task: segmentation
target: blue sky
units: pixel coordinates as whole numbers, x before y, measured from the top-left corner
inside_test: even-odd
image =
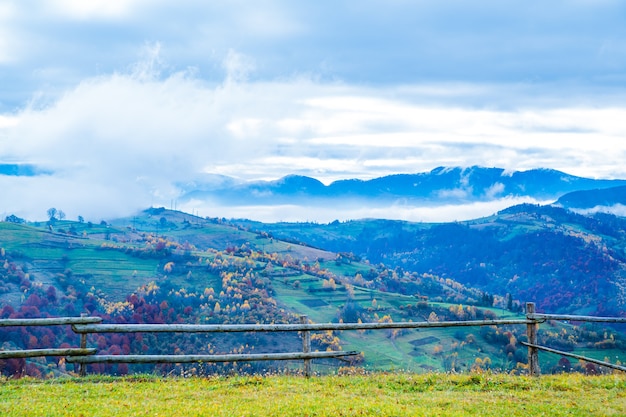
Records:
[[[168,204],[180,194],[177,184],[204,180],[207,174],[229,175],[243,180],[272,179],[294,173],[313,176],[325,182],[341,178],[369,178],[399,172],[424,172],[439,166],[497,166],[512,170],[547,167],[589,177],[626,178],[626,4],[613,0],[497,1],[246,1],[82,0],[0,1],[0,164],[33,164],[50,174],[34,176],[0,176],[0,215],[14,213],[31,218],[43,218],[48,207],[59,207],[71,216],[114,216],[151,205]],[[204,215],[229,216],[215,208],[187,207]],[[396,217],[431,220],[423,212]]]

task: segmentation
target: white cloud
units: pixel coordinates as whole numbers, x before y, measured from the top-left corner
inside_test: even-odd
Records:
[[[7,215],[13,214],[32,220],[41,220],[46,218],[46,210],[51,207],[55,207],[64,211],[70,219],[76,219],[79,214],[86,219],[93,222],[130,214],[141,208],[149,207],[150,194],[138,184],[130,183],[121,188],[118,183],[102,181],[98,182],[77,180],[74,176],[67,178],[59,176],[21,177],[4,176],[0,175],[0,187],[3,191],[3,198],[0,204],[0,216],[3,220]]]
[[[353,207],[347,206],[317,207],[313,208],[294,205],[252,206],[222,206],[209,202],[191,201],[177,208],[184,211],[196,213],[201,216],[236,218],[247,218],[265,222],[312,222],[327,223],[336,220],[342,221],[355,219],[372,218],[413,221],[414,222],[442,222],[470,220],[489,216],[511,206],[524,203],[537,204],[547,204],[551,202],[528,198],[507,198],[486,202],[480,202],[468,204],[449,204],[436,206],[418,207],[400,204],[396,204],[384,207]]]
[[[226,83],[239,82],[247,82],[249,74],[255,70],[255,64],[253,59],[231,49],[229,50],[222,64],[222,65],[226,72]]]
[[[49,14],[80,20],[105,19],[117,19],[129,16],[136,5],[147,2],[144,0],[91,0],[87,1],[79,0],[47,0],[42,3]]]
[[[573,209],[574,212],[585,215],[591,215],[599,213],[608,213],[613,214],[617,216],[626,217],[626,206],[621,204],[615,204],[610,206],[596,206],[592,208],[588,209]]]
[[[160,43],[146,45],[144,59],[129,70],[86,79],[59,98],[41,107],[33,105],[13,115],[0,115],[0,160],[33,163],[53,171],[53,177],[2,178],[10,206],[0,210],[40,213],[50,206],[62,206],[54,196],[62,196],[86,216],[104,216],[111,206],[128,211],[156,204],[167,204],[179,194],[174,184],[194,181],[201,173],[216,173],[246,180],[273,179],[292,173],[313,176],[326,183],[343,178],[369,178],[402,172],[423,172],[438,166],[499,166],[509,170],[548,167],[583,176],[625,178],[626,135],[626,108],[612,104],[606,107],[570,106],[566,100],[551,106],[541,105],[492,109],[449,104],[454,95],[497,95],[498,85],[460,86],[456,84],[397,87],[392,91],[382,88],[316,81],[302,77],[266,82],[248,80],[254,64],[248,56],[233,50],[222,61],[227,72],[224,83],[208,83],[193,71],[165,72]],[[412,218],[433,216],[413,208],[399,207],[394,210]],[[495,198],[499,190],[495,188],[490,191]],[[453,208],[438,213],[453,213]],[[444,97],[440,103],[432,97]]]
[[[11,128],[9,127],[14,127],[18,122],[18,118],[13,116],[10,116],[0,115],[0,132],[4,129]]]
[[[490,200],[492,200],[497,199],[498,195],[502,194],[503,191],[504,193],[505,188],[504,184],[500,183],[495,183],[485,191],[485,197]]]

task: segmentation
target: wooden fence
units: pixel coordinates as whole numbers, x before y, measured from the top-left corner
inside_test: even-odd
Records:
[[[430,322],[352,323],[309,323],[307,316],[301,316],[299,324],[248,324],[238,325],[152,324],[103,324],[100,317],[74,317],[27,319],[0,319],[0,328],[12,326],[38,326],[71,325],[73,331],[81,336],[80,348],[42,349],[0,351],[0,359],[58,356],[65,356],[67,362],[80,364],[79,375],[86,375],[86,364],[101,363],[133,363],[137,364],[154,363],[231,362],[277,360],[303,360],[305,377],[311,376],[311,359],[338,358],[359,355],[356,351],[311,352],[311,340],[310,333],[316,331],[328,331],[437,328],[460,327],[513,325],[526,325],[528,342],[522,342],[528,349],[529,374],[535,376],[540,374],[538,355],[539,350],[574,358],[626,372],[625,367],[537,345],[537,333],[539,324],[549,320],[560,320],[582,322],[595,322],[626,323],[626,318],[619,318],[561,315],[539,314],[535,313],[535,303],[526,303],[526,319]],[[193,355],[98,355],[96,349],[87,347],[87,334],[122,333],[223,333],[226,332],[302,332],[302,352],[247,354]]]
[[[538,323],[544,322],[548,320],[570,321],[577,322],[593,322],[616,323],[626,323],[626,318],[585,316],[546,314],[539,314],[535,313],[535,303],[526,303],[526,316],[529,321],[533,321],[535,324],[527,324],[527,330],[528,342],[520,342],[524,345],[528,347],[528,356],[529,374],[535,376],[540,374],[538,355],[539,350],[577,359],[614,369],[622,371],[626,371],[626,367],[595,359],[538,345],[537,340],[537,333]]]
[[[98,351],[94,348],[86,348],[86,345],[79,348],[49,349],[10,350],[0,350],[0,359],[22,358],[41,357],[67,356],[68,357],[88,355],[93,355]],[[101,323],[102,319],[98,317],[61,317],[57,318],[21,319],[0,319],[0,328],[5,327],[30,326],[40,326],[77,325],[85,325],[97,323]]]

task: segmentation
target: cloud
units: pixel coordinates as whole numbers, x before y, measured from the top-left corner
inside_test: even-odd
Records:
[[[32,220],[41,220],[46,218],[46,210],[51,207],[55,207],[64,211],[70,219],[76,219],[78,215],[82,215],[87,219],[94,222],[134,213],[139,208],[146,207],[146,191],[136,184],[129,184],[122,188],[115,183],[78,181],[73,177],[50,176],[26,177],[4,176],[0,175],[0,187],[3,191],[3,198],[0,204],[0,216],[3,220],[7,215],[13,214]]]
[[[0,3],[0,70],[5,82],[0,104],[0,162],[35,164],[53,174],[27,179],[3,179],[9,210],[40,213],[38,206],[60,205],[54,196],[62,196],[86,214],[104,215],[110,207],[125,211],[153,204],[166,204],[179,194],[177,184],[197,182],[202,174],[217,173],[245,180],[270,179],[293,173],[313,176],[326,183],[343,178],[368,178],[401,172],[423,172],[438,166],[496,165],[510,170],[549,167],[584,176],[624,177],[626,107],[623,86],[626,50],[619,45],[626,32],[620,2],[555,1],[550,3],[481,1],[470,4],[456,0],[433,2],[289,2],[278,0],[220,2],[143,0],[101,1],[47,0],[38,8],[29,3],[10,0]]]
[[[49,14],[79,20],[108,19],[117,19],[128,16],[138,4],[145,3],[145,0],[118,0],[114,1],[102,0],[92,0],[88,1],[74,0],[46,0],[44,6]]]
[[[593,215],[599,213],[609,213],[617,216],[626,217],[626,206],[621,204],[616,204],[609,206],[596,206],[592,208],[588,209],[571,209],[575,212],[584,215]]]
[[[226,84],[237,82],[247,81],[249,75],[255,68],[254,62],[251,58],[246,56],[231,49],[230,48],[222,64],[226,72]]]
[[[0,117],[0,160],[34,164],[54,174],[15,181],[3,177],[5,194],[11,203],[4,210],[35,215],[50,206],[73,205],[61,207],[68,214],[79,210],[83,216],[104,216],[111,211],[128,212],[154,204],[167,205],[181,193],[176,184],[194,182],[205,173],[223,174],[244,180],[273,179],[294,173],[316,177],[325,183],[344,178],[369,178],[402,172],[423,172],[438,166],[498,166],[510,169],[553,168],[582,176],[609,177],[626,176],[623,161],[626,156],[624,107],[572,107],[563,102],[556,106],[527,106],[517,109],[488,109],[448,104],[458,89],[460,95],[494,94],[499,86],[419,85],[395,88],[392,95],[387,89],[327,82],[301,77],[265,82],[247,78],[254,65],[251,59],[234,50],[225,55],[223,66],[228,70],[223,82],[215,84],[199,78],[193,70],[167,73],[160,43],[146,45],[144,59],[123,72],[88,78],[51,103],[30,106],[15,115]],[[413,218],[427,215],[410,208],[398,208],[394,211]],[[363,211],[363,215],[374,216],[376,212]],[[439,103],[433,97],[444,97]],[[454,195],[465,192],[451,190]]]
[[[535,204],[547,204],[551,202],[528,198],[506,198],[485,202],[479,202],[467,204],[448,204],[436,206],[420,207],[400,204],[396,204],[384,207],[357,207],[349,206],[317,207],[313,210],[309,207],[294,205],[252,206],[221,206],[217,204],[195,201],[191,201],[176,208],[191,213],[195,213],[201,216],[236,218],[247,218],[265,222],[310,222],[327,223],[337,220],[343,221],[348,220],[370,218],[401,220],[417,222],[443,222],[472,220],[491,215],[510,206],[524,203]]]
[[[67,88],[88,77],[121,69],[134,58],[140,45],[145,42],[160,42],[177,71],[193,65],[208,80],[222,75],[220,65],[212,61],[233,49],[254,58],[257,78],[267,81],[296,74],[311,74],[325,79],[365,85],[429,84],[446,82],[530,84],[574,81],[583,85],[623,85],[626,52],[621,41],[626,34],[626,27],[623,23],[623,5],[620,1],[592,2],[553,1],[548,4],[536,2],[483,0],[469,3],[457,0],[396,2],[373,1],[298,2],[279,0],[214,2],[183,0],[175,3],[161,0],[47,0],[34,4],[28,1],[5,0],[0,7],[0,26],[7,52],[0,55],[15,61],[10,71],[19,84],[20,104],[35,90],[60,84]],[[64,76],[42,79],[31,76],[34,70],[49,71],[53,69]]]
[[[485,197],[490,200],[494,200],[498,198],[496,197],[501,194],[505,191],[505,187],[504,184],[497,182],[499,183],[495,183],[485,191]]]

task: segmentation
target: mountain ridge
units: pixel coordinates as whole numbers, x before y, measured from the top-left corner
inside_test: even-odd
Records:
[[[626,206],[626,186],[618,186],[604,189],[581,190],[572,192],[564,195],[555,202],[555,205],[570,209],[579,209],[577,210],[592,209],[598,207],[610,207],[618,205]]]
[[[373,203],[404,201],[415,205],[452,204],[493,200],[510,197],[528,197],[540,200],[556,200],[569,192],[593,189],[601,189],[619,186],[626,186],[626,180],[618,179],[593,179],[575,176],[559,171],[545,168],[522,171],[508,171],[503,168],[489,168],[474,166],[466,168],[458,167],[438,167],[428,172],[409,174],[395,174],[366,180],[358,179],[345,179],[334,181],[327,185],[312,177],[292,174],[270,181],[239,182],[226,179],[205,184],[199,183],[194,187],[186,187],[180,200],[184,202],[192,200],[209,200],[232,204],[264,204],[304,203],[313,204],[330,200],[354,200]]]

